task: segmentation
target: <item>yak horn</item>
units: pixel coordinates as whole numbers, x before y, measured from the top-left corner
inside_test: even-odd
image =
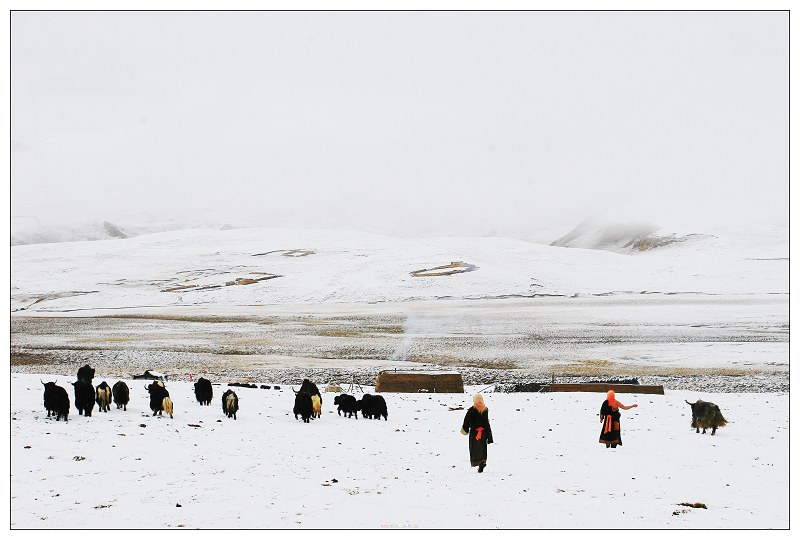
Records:
[[[291,387],[294,393],[298,393],[298,391],[297,391],[293,389],[295,388]]]

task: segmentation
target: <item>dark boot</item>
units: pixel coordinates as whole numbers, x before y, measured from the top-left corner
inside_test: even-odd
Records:
[[[617,444],[611,444],[611,448],[616,448],[617,446]]]
[[[482,473],[487,464],[484,463],[480,465],[479,464],[478,473]]]
[[[606,444],[606,448],[610,448],[611,445],[610,444]]]

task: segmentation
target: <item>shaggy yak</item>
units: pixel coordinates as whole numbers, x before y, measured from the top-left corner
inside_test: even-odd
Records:
[[[150,396],[150,408],[153,412],[153,417],[157,414],[161,415],[162,412],[167,412],[173,419],[173,404],[166,389],[161,381],[156,381],[145,387]]]
[[[75,398],[75,405],[80,415],[91,417],[93,408],[95,403],[95,390],[91,383],[80,380],[73,383]]]
[[[78,369],[77,376],[77,380],[85,382],[92,385],[92,381],[95,374],[95,369],[92,368],[87,364]]]
[[[104,380],[101,384],[96,387],[96,402],[99,408],[100,412],[107,412],[110,410],[110,406],[112,395],[111,389]]]
[[[209,405],[213,397],[213,390],[211,382],[207,379],[201,377],[194,385],[194,390],[197,401],[202,405]]]
[[[126,411],[126,406],[129,401],[129,389],[126,383],[122,381],[118,381],[113,385],[112,390],[113,401],[116,405],[117,409],[122,408]]]
[[[698,399],[696,403],[690,403],[687,399],[686,403],[690,405],[692,410],[692,416],[691,427],[695,429],[697,434],[702,429],[704,435],[707,429],[712,429],[712,435],[714,435],[717,428],[726,426],[727,421],[723,416],[718,406],[713,403]]]
[[[304,422],[308,424],[313,413],[312,397],[306,392],[296,392],[295,402],[293,410],[296,420],[299,414]]]
[[[344,412],[346,417],[353,417],[354,413],[357,420],[358,416],[358,412],[357,401],[355,397],[347,394],[342,394],[334,398],[334,404],[338,406],[338,413],[341,417],[342,412]]]
[[[65,422],[68,421],[68,416],[70,405],[68,393],[63,387],[57,386],[55,382],[51,382],[45,383],[40,380],[44,387],[44,405],[47,411],[47,416],[50,417],[51,413],[55,415],[58,422],[63,416]]]
[[[382,396],[376,395],[365,394],[361,400],[357,401],[357,409],[362,411],[362,418],[377,419],[379,420],[382,415],[388,422],[388,415],[386,403]]]
[[[302,383],[301,387],[299,391],[295,391],[296,393],[301,392],[305,392],[312,396],[315,395],[319,396],[320,400],[320,405],[322,402],[322,398],[318,387],[307,379],[304,379]]]
[[[237,395],[231,389],[225,391],[222,396],[222,407],[223,411],[227,416],[229,418],[233,417],[236,421],[236,413],[239,408],[238,403],[238,399]]]

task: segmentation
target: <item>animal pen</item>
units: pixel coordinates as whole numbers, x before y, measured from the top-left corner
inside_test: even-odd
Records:
[[[435,371],[399,371],[389,370],[380,372],[377,377],[375,391],[380,392],[415,393],[420,392],[443,393],[464,393],[463,379],[459,372]]]

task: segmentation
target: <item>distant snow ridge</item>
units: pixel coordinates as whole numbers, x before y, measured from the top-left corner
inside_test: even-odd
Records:
[[[691,234],[680,236],[674,233],[669,235],[655,235],[660,228],[649,223],[634,222],[605,224],[593,219],[587,219],[578,224],[574,229],[567,234],[551,242],[551,246],[605,250],[620,253],[628,253],[645,251],[691,240],[696,240],[713,237],[709,235]]]
[[[187,221],[158,219],[145,216],[119,223],[116,219],[114,223],[107,220],[89,220],[81,222],[68,223],[60,223],[48,222],[35,216],[13,216],[12,221],[11,246],[82,241],[91,241],[132,238],[140,235],[186,229],[199,228],[208,228],[222,230],[230,230],[238,227],[227,224],[219,225],[218,223],[200,220]]]
[[[34,216],[16,217],[12,220],[12,230],[11,245],[23,245],[67,242],[87,240],[107,240],[113,238],[127,238],[128,236],[123,230],[107,221],[97,221],[66,225],[67,224],[46,223]]]

